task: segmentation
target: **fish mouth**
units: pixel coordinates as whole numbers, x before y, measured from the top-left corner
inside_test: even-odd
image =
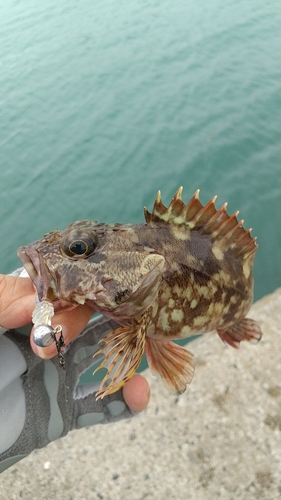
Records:
[[[19,258],[31,279],[36,289],[38,296],[39,301],[48,300],[52,302],[59,299],[57,279],[55,275],[46,265],[42,256],[36,249],[28,247],[23,246],[18,249],[17,254]]]

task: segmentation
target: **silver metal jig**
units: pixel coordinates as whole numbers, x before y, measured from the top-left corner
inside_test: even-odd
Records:
[[[40,347],[46,347],[50,345],[54,342],[54,330],[50,325],[46,324],[39,324],[35,326],[33,333],[33,340],[36,345]]]
[[[46,347],[50,345],[55,342],[58,354],[59,362],[60,366],[64,368],[65,366],[65,359],[62,351],[64,346],[65,346],[62,331],[62,327],[59,325],[54,328],[51,325],[51,320],[54,315],[54,308],[51,302],[45,301],[40,302],[36,301],[36,306],[33,312],[32,317],[33,325],[34,323],[33,339],[36,345],[40,347]],[[56,336],[59,335],[59,338]]]

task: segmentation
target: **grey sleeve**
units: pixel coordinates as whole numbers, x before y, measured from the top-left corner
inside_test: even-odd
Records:
[[[65,435],[71,430],[98,423],[112,422],[133,416],[133,412],[127,407],[124,401],[121,390],[101,400],[95,401],[95,393],[98,389],[99,382],[87,383],[83,384],[79,383],[80,376],[91,366],[100,360],[93,360],[93,353],[99,349],[97,342],[108,331],[118,326],[114,321],[99,315],[92,319],[84,330],[65,352],[66,371],[60,367],[57,357],[50,360],[43,360],[35,355],[30,346],[29,337],[25,332],[12,330],[0,335],[0,473],[4,470],[26,456],[36,448],[42,448],[50,442]]]

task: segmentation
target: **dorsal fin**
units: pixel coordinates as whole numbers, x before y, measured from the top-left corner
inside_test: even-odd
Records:
[[[155,223],[160,223],[184,225],[191,231],[197,231],[204,235],[211,235],[213,241],[222,249],[235,249],[237,254],[247,258],[257,250],[256,238],[252,238],[250,234],[251,229],[247,230],[243,228],[243,220],[239,221],[237,220],[238,211],[230,216],[226,212],[227,203],[225,203],[217,210],[215,206],[216,196],[214,196],[204,207],[199,198],[199,188],[187,204],[182,201],[182,187],[179,187],[168,207],[162,203],[161,192],[158,191],[151,214],[145,206],[144,213],[146,222],[151,225],[155,225]]]

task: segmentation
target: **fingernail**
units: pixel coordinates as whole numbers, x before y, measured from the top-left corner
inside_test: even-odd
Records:
[[[37,347],[37,354],[40,358],[47,359],[50,357],[46,355],[46,350],[41,347]]]
[[[148,386],[147,392],[146,397],[147,395],[147,404],[149,402],[151,394],[150,386]]]

